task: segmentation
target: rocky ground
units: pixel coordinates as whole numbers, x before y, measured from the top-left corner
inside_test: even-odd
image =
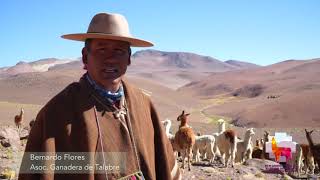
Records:
[[[19,131],[16,127],[10,126],[3,126],[1,127],[0,128],[0,179],[16,179],[21,161],[24,149],[26,144],[29,131],[28,127],[24,129],[22,127]]]
[[[219,163],[211,165],[207,162],[202,162],[197,164],[193,164],[191,171],[188,171],[187,168],[183,169],[183,179],[188,180],[275,180],[282,179],[286,180],[293,179],[320,179],[320,174],[317,174],[317,176],[303,175],[299,178],[298,178],[293,175],[289,175],[283,171],[280,171],[276,169],[270,170],[272,169],[266,170],[266,164],[271,165],[275,167],[279,167],[280,165],[272,161],[267,160],[255,159],[250,159],[244,165],[236,164],[234,168],[229,167],[227,168],[223,167]]]
[[[236,164],[234,168],[229,167],[227,168],[223,167],[219,161],[215,161],[215,163],[211,164],[207,161],[203,161],[199,163],[193,163],[191,167],[191,171],[188,171],[187,166],[185,166],[185,169],[181,169],[183,176],[182,180],[205,180],[209,179],[216,180],[214,179],[221,180],[219,179],[229,180],[246,179],[244,180],[259,179],[273,180],[278,179],[291,179],[295,176],[289,176],[281,171],[274,170],[270,172],[266,169],[266,165],[270,165],[274,167],[279,167],[280,165],[272,161],[257,159],[250,159],[244,165]],[[28,128],[20,129],[20,134],[16,127],[10,126],[1,126],[0,131],[0,179],[17,179],[19,167],[26,142],[26,138],[29,132]],[[300,178],[309,179],[320,179],[319,171],[316,171],[316,176],[310,176],[304,175]]]

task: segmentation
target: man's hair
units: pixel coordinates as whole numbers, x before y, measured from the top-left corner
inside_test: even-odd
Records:
[[[90,46],[92,39],[86,39],[85,42],[85,46],[88,51],[90,51]],[[132,53],[131,49],[130,44],[129,44],[128,48],[129,58],[131,55],[131,51]]]
[[[85,42],[85,46],[88,51],[90,51],[90,44],[92,39],[86,39]]]

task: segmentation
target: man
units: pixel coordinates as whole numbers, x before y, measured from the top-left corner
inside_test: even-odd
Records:
[[[122,79],[130,62],[131,51],[130,46],[141,47],[148,47],[153,45],[152,43],[132,37],[126,19],[122,15],[116,14],[99,13],[93,17],[86,33],[64,35],[62,38],[81,41],[85,41],[85,46],[82,50],[82,60],[87,71],[79,81],[71,84],[47,103],[40,111],[30,133],[20,171],[19,179],[121,179],[158,179],[162,180],[181,179],[180,172],[174,157],[172,148],[153,105],[148,96]],[[58,163],[75,164],[80,163],[85,160],[87,166],[81,167],[79,171],[69,170],[60,173],[56,168]],[[38,159],[40,152],[46,152],[44,167],[48,168],[40,172],[33,166],[34,159]],[[68,152],[89,152],[82,157],[78,154],[72,159]]]

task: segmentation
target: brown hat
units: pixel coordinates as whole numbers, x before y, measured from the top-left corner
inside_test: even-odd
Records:
[[[130,46],[139,47],[149,47],[154,45],[150,42],[132,37],[129,30],[129,26],[127,21],[125,17],[119,14],[100,13],[95,15],[92,19],[88,28],[87,33],[68,34],[61,36],[62,38],[71,40],[84,41],[87,39],[106,39],[124,41],[130,43]]]

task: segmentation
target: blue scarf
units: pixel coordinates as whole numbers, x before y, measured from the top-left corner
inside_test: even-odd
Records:
[[[121,98],[124,94],[123,87],[121,84],[120,87],[117,92],[113,93],[110,91],[106,90],[95,82],[95,81],[91,79],[88,73],[85,76],[88,81],[93,87],[97,93],[107,100],[109,102],[112,104],[113,104],[121,99]]]

